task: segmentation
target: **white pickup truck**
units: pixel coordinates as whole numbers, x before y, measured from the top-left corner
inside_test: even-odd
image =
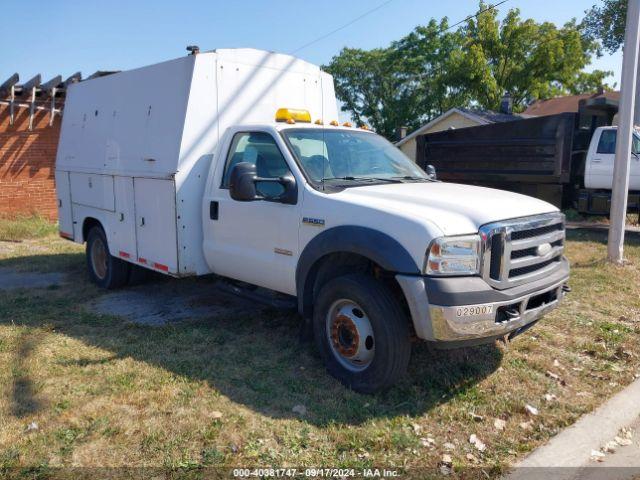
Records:
[[[605,126],[595,129],[586,154],[584,165],[584,188],[579,191],[577,206],[580,213],[590,213],[604,215],[608,215],[611,207],[611,193],[613,181],[617,131],[617,126]],[[628,210],[637,212],[640,208],[640,134],[634,129],[632,139],[632,147],[629,162],[629,177]]]
[[[238,293],[259,298],[258,291],[276,292],[270,297],[293,303],[315,339],[329,372],[357,392],[374,392],[392,385],[407,370],[412,341],[417,338],[444,348],[482,343],[519,334],[557,306],[568,289],[569,265],[563,254],[565,238],[564,218],[554,206],[534,198],[492,189],[443,183],[420,169],[385,139],[365,129],[335,122],[338,114],[332,78],[315,66],[290,56],[249,49],[231,49],[201,53],[147,67],[84,81],[69,87],[56,165],[60,236],[85,245],[91,280],[105,288],[121,287],[142,267],[177,277],[214,274],[230,283]]]
[[[607,127],[600,127],[595,130],[591,141],[589,147],[585,164],[585,188],[592,189],[612,190],[617,131],[617,126],[609,126]],[[629,191],[640,191],[640,135],[634,130],[632,138],[632,147],[629,172],[630,176]]]

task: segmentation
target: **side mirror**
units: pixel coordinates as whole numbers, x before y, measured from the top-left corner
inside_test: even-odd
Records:
[[[429,177],[434,180],[438,179],[437,178],[436,170],[434,166],[432,165],[427,165],[426,168],[426,172]]]
[[[264,178],[258,177],[256,167],[253,163],[241,162],[234,167],[231,173],[229,186],[231,199],[238,201],[251,201],[262,200],[295,205],[297,202],[297,187],[295,179],[291,173],[289,173],[279,178]],[[279,183],[283,188],[283,192],[276,196],[267,196],[260,193],[256,187],[256,183]]]
[[[255,183],[258,177],[257,176],[256,165],[246,162],[240,162],[232,169],[229,186],[230,195],[233,200],[240,201],[252,201],[260,199],[260,198],[257,194]]]

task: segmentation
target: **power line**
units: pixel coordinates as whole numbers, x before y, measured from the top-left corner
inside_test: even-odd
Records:
[[[367,11],[345,24],[313,40],[290,52],[290,54],[294,54],[314,44],[319,42],[332,35],[350,26],[360,20],[380,9],[392,2],[394,0],[388,0],[368,11]],[[442,30],[442,33],[447,31],[473,18],[475,18],[485,12],[494,9],[510,0],[502,0],[494,5],[490,5],[474,14],[468,16],[454,24]]]
[[[372,9],[367,11],[345,24],[313,40],[290,52],[292,54],[296,53],[344,29],[348,27],[367,16],[382,8],[392,2],[394,0],[388,0]]]
[[[461,24],[466,22],[471,19],[477,17],[483,13],[487,11],[491,10],[505,3],[510,0],[502,0],[494,5],[490,5],[484,9],[481,10],[474,14],[470,15],[456,23],[442,30],[442,33],[447,31]]]

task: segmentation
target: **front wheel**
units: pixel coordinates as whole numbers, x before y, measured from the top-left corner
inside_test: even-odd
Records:
[[[406,317],[397,301],[383,284],[371,277],[363,274],[350,274],[332,280],[321,288],[314,309],[314,337],[328,371],[345,385],[361,393],[374,393],[392,386],[405,374],[409,363],[411,347],[408,323]]]
[[[129,264],[111,255],[109,250],[106,236],[103,230],[100,226],[94,226],[89,232],[87,237],[86,254],[87,263],[90,279],[97,285],[103,288],[110,289],[114,289],[124,286],[127,282],[129,271]]]

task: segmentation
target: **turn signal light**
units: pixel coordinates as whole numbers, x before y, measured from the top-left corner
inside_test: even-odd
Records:
[[[297,109],[281,108],[276,111],[276,122],[285,122],[290,123],[289,120],[291,120],[294,122],[311,123],[311,116],[308,110]]]

